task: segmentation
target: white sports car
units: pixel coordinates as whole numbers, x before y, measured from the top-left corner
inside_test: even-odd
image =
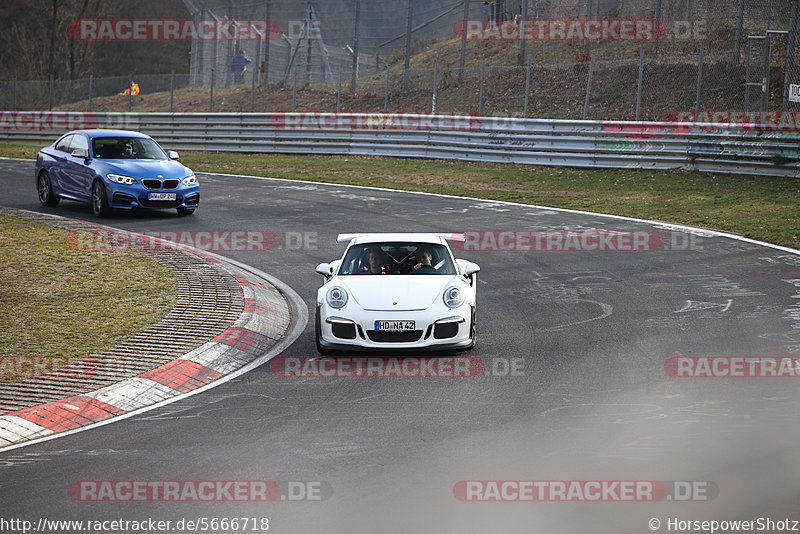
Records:
[[[475,340],[476,283],[479,266],[468,261],[454,259],[446,239],[464,239],[460,234],[425,234],[394,233],[390,234],[339,234],[337,242],[350,241],[341,259],[318,265],[316,271],[325,277],[325,284],[317,291],[316,340],[319,352],[346,349],[420,349],[439,350],[472,348]]]

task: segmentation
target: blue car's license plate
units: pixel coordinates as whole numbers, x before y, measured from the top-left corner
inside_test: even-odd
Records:
[[[380,331],[391,331],[396,332],[411,331],[415,330],[415,321],[400,321],[396,320],[394,321],[375,321],[375,330]]]
[[[148,194],[148,200],[153,200],[172,201],[176,200],[176,193],[170,193],[152,192]]]

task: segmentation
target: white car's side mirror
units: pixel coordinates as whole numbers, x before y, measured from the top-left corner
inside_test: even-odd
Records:
[[[333,266],[328,263],[320,263],[316,268],[316,272],[328,278],[332,277],[333,270]]]
[[[476,264],[472,262],[466,260],[462,260],[458,259],[460,260],[456,260],[464,276],[470,277],[474,274],[478,273],[480,271],[480,267]]]
[[[88,150],[85,148],[77,148],[71,152],[71,156],[78,158],[85,159],[89,158],[88,157]]]
[[[169,150],[171,151],[168,151],[168,157],[172,160],[178,160],[179,158],[179,153],[173,150]]]

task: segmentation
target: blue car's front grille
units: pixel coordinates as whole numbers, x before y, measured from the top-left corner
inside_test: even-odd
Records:
[[[180,183],[180,180],[176,179],[167,179],[163,181],[163,188],[166,189],[174,189],[178,187]]]
[[[162,184],[161,180],[157,179],[144,179],[143,178],[142,183],[146,188],[151,189],[160,189]]]

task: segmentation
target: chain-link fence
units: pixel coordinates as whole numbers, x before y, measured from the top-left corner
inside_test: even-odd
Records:
[[[270,0],[214,7],[212,0],[199,3],[184,0],[195,18],[260,19],[273,17],[283,31],[276,39],[248,41],[193,41],[190,72],[158,75],[133,73],[116,77],[92,77],[78,80],[0,81],[0,108],[9,110],[184,111],[407,111],[572,119],[643,120],[688,119],[704,112],[799,109],[791,85],[800,85],[800,61],[797,57],[799,0],[576,0],[568,2],[549,0],[507,0],[500,2],[404,0],[396,3],[390,24],[374,11],[387,3],[350,0],[353,10],[311,12],[311,4]],[[620,20],[660,20],[659,39],[562,39],[563,30],[588,31],[588,26],[570,25],[572,19],[607,21],[612,36],[620,37]],[[536,39],[494,39],[503,23],[512,27],[524,12],[528,21],[538,21]],[[255,64],[240,81],[232,79],[228,62],[237,49],[246,46]],[[407,69],[404,48],[398,48],[410,20],[413,39],[436,34],[441,38],[411,48],[415,59]],[[352,70],[352,49],[337,45],[356,42],[356,34],[368,54],[384,54],[377,64],[364,57],[355,76]],[[457,21],[477,18],[479,30],[461,42]],[[133,81],[140,93],[122,94]],[[357,78],[353,92],[349,81]]]

